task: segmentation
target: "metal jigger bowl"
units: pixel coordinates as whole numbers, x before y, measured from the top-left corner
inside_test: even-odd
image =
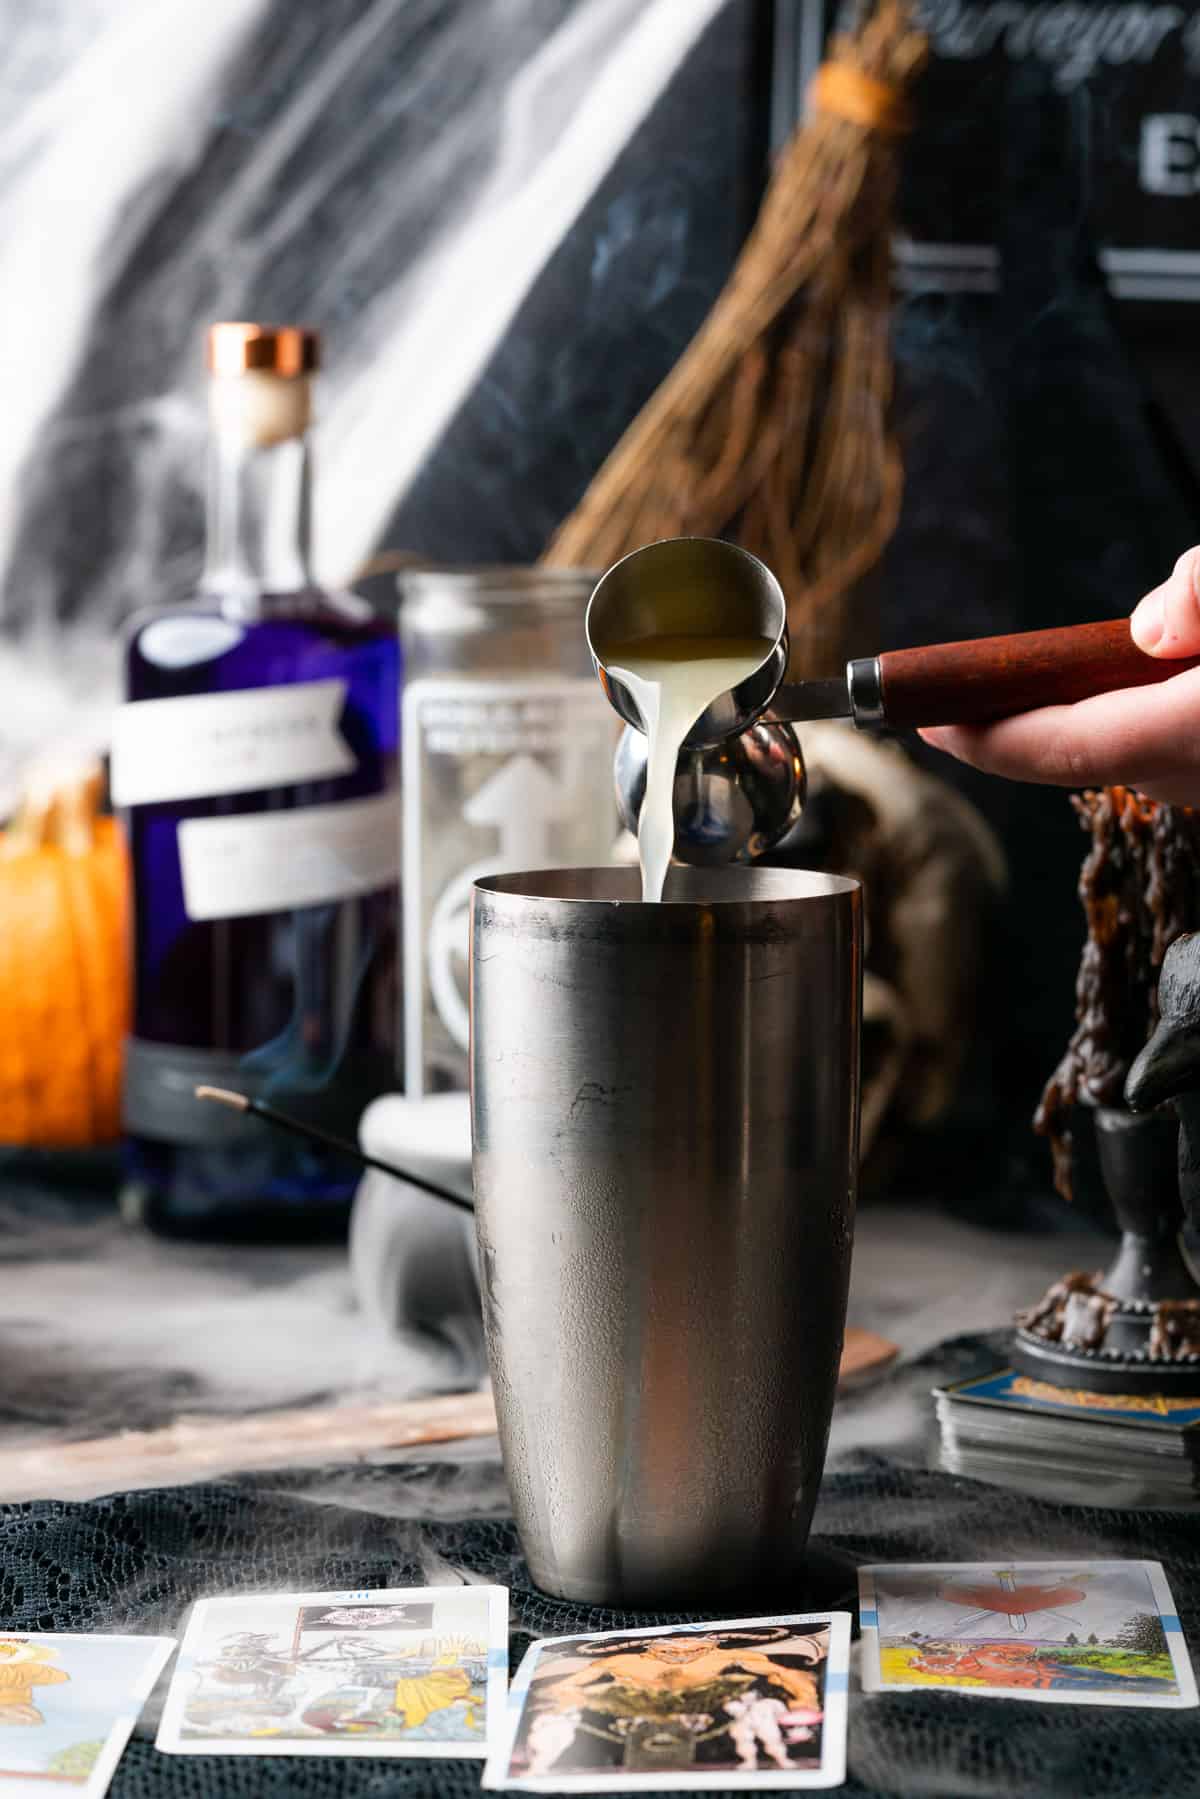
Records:
[[[710,749],[747,730],[768,707],[787,670],[788,646],[785,597],[773,573],[753,554],[720,540],[695,537],[660,540],[626,555],[605,573],[591,594],[585,618],[587,642],[601,685],[616,712],[641,732],[646,728],[634,696],[605,660],[607,646],[645,637],[706,634],[767,639],[772,647],[758,668],[735,688],[719,696],[698,719],[684,740],[685,749]]]
[[[770,851],[797,823],[806,800],[807,778],[799,741],[789,724],[761,722],[707,750],[684,750],[678,761],[673,794],[675,828],[674,857],[697,868],[757,860]],[[642,731],[627,725],[618,744],[614,764],[617,799],[623,825],[636,836],[646,783],[648,742]]]

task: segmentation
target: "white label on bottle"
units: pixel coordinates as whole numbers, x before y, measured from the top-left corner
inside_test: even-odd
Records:
[[[185,820],[179,824],[177,835],[186,913],[193,922],[289,910],[363,895],[392,884],[398,877],[399,793],[392,791],[371,798],[277,812]]]
[[[408,683],[403,694],[404,921],[405,956],[406,1090],[414,1097],[447,1078],[463,1080],[469,1032],[467,981],[468,917],[472,884],[479,877],[504,871],[607,863],[618,831],[611,757],[620,726],[596,680],[548,676],[501,680],[430,678]]]
[[[357,760],[337,727],[347,691],[343,679],[325,680],[224,693],[131,702],[119,707],[115,716],[111,760],[111,786],[114,804],[122,807],[243,792],[333,778],[353,771]]]

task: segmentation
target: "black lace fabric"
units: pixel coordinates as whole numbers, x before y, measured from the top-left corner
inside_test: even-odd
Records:
[[[507,1517],[446,1517],[447,1504],[464,1497],[460,1473],[430,1461],[406,1466],[325,1471],[321,1477],[268,1478],[123,1495],[84,1504],[45,1502],[0,1508],[0,1628],[178,1633],[190,1602],[214,1593],[426,1584],[457,1578],[500,1583],[510,1588],[513,1667],[532,1637],[673,1620],[670,1616],[605,1611],[551,1599],[532,1588]],[[1134,1799],[1200,1792],[1200,1712],[1041,1704],[939,1693],[872,1696],[851,1692],[848,1795],[1017,1799]],[[855,1470],[829,1476],[817,1515],[813,1573],[782,1584],[770,1602],[776,1610],[822,1609],[853,1594],[853,1564],[877,1560],[964,1560],[1128,1557],[1162,1560],[1189,1642],[1200,1643],[1200,1534],[1194,1514],[1056,1506],[941,1473],[902,1469],[865,1456]],[[245,1799],[253,1797],[453,1799],[479,1791],[479,1762],[167,1757],[153,1749],[157,1695],[124,1756],[111,1788],[117,1799]],[[494,1468],[475,1487],[495,1502]],[[430,1517],[419,1516],[423,1492]]]

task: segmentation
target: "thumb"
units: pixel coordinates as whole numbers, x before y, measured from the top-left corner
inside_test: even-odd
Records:
[[[1144,652],[1163,658],[1178,658],[1200,654],[1200,548],[1192,548],[1179,558],[1169,578],[1143,598],[1132,614],[1130,628],[1134,641]]]

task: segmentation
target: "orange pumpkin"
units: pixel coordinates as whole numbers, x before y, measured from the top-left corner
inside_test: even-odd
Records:
[[[128,864],[118,822],[100,815],[101,774],[96,766],[32,788],[0,841],[0,1143],[40,1147],[101,1145],[119,1135],[122,1056],[129,1011]]]

